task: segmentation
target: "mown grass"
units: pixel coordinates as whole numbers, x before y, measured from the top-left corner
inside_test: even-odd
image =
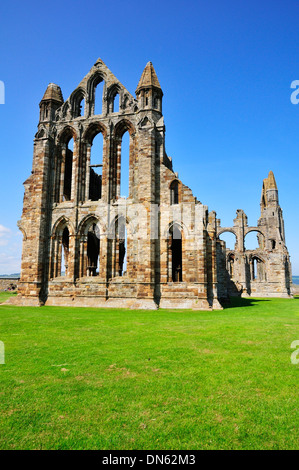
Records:
[[[0,291],[0,304],[4,302],[10,298],[12,296],[17,295],[17,292],[7,291]]]
[[[234,299],[232,305],[222,311],[206,312],[182,311],[140,311],[44,307],[40,308],[0,305],[0,340],[5,343],[6,364],[0,366],[0,449],[298,449],[298,380],[299,366],[290,363],[292,341],[299,339],[299,299]]]

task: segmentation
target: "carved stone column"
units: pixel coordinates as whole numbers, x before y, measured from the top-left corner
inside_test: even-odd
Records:
[[[90,161],[91,149],[91,145],[89,144],[87,144],[86,149],[86,158],[85,177],[85,200],[86,202],[89,198],[90,177]]]
[[[64,196],[64,185],[65,171],[66,153],[66,146],[64,145],[61,152],[62,157],[61,161],[61,165],[60,178],[59,199],[58,197],[59,202],[63,202]]]

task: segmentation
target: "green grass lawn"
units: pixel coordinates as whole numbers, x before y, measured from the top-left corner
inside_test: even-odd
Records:
[[[0,340],[5,343],[6,364],[0,366],[0,449],[298,449],[299,428],[298,411],[298,389],[299,365],[291,365],[291,343],[299,338],[299,299],[234,299],[231,306],[222,311],[205,312],[183,311],[139,311],[81,308],[0,306]]]
[[[0,304],[6,301],[6,300],[12,296],[17,295],[17,292],[7,291],[0,291]]]

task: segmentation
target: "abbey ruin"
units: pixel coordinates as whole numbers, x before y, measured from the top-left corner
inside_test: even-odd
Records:
[[[68,99],[64,101],[60,86],[50,83],[40,103],[40,119],[35,137],[32,173],[24,183],[25,191],[22,217],[18,225],[23,234],[22,266],[18,297],[12,301],[25,305],[54,305],[141,308],[149,309],[164,308],[220,309],[222,301],[233,295],[261,297],[290,297],[291,267],[285,240],[284,223],[274,176],[271,170],[262,187],[261,214],[256,226],[248,226],[247,217],[243,210],[238,210],[232,227],[222,227],[214,211],[209,212],[207,206],[198,201],[174,171],[173,164],[165,149],[165,129],[162,108],[163,93],[152,63],[146,65],[136,89],[136,98],[121,84],[102,61],[98,60]],[[129,136],[127,193],[124,198],[123,184],[124,160],[123,143],[125,136]],[[244,241],[247,233],[257,232],[259,248],[246,251]],[[232,250],[219,237],[223,232],[232,232],[237,240]],[[96,143],[99,136],[102,140],[101,148]]]

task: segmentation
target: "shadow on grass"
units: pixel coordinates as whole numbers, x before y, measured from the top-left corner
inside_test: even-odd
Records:
[[[224,309],[240,307],[246,307],[253,306],[260,302],[268,302],[272,299],[264,299],[252,298],[234,297],[230,297],[230,299],[221,301],[221,304]]]

